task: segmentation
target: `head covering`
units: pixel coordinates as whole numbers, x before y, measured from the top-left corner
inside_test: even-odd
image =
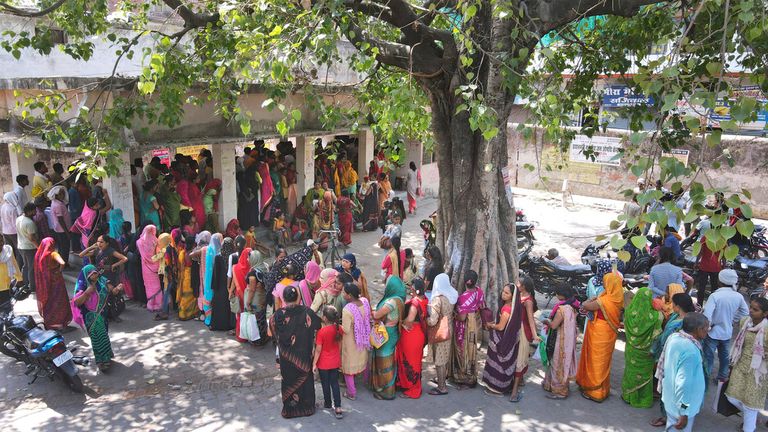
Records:
[[[162,233],[157,239],[157,252],[165,251],[166,247],[170,245],[172,241],[172,236],[168,233]]]
[[[150,224],[145,227],[137,241],[137,246],[139,250],[141,257],[145,260],[149,261],[151,257],[155,254],[158,241],[156,234],[156,227]]]
[[[55,186],[48,192],[47,196],[50,201],[53,201],[59,193],[64,192],[64,197],[61,201],[65,204],[68,204],[68,194],[65,187],[64,186],[58,185],[59,186]]]
[[[4,193],[3,198],[5,202],[11,205],[15,208],[19,207],[18,201],[18,197],[15,193],[11,191],[11,192]]]
[[[648,287],[639,289],[626,309],[624,315],[624,325],[628,343],[633,349],[646,350],[650,348],[654,340],[662,331],[662,315],[656,310],[652,306],[653,296],[652,292]]]
[[[308,239],[306,243],[307,248],[308,247],[311,247],[315,245],[315,243],[312,239]]]
[[[221,251],[221,255],[226,259],[235,252],[234,240],[230,237],[227,237],[223,239]]]
[[[719,272],[718,278],[720,282],[725,286],[736,287],[738,280],[738,275],[735,270],[731,269],[724,269]]]
[[[246,286],[246,279],[248,274],[250,270],[249,260],[250,254],[253,251],[249,248],[245,248],[239,255],[239,258],[237,264],[233,266],[233,279],[240,294],[244,293]]]
[[[672,299],[675,295],[680,293],[684,293],[685,291],[682,285],[675,283],[668,285],[667,292],[667,297],[664,302],[663,312],[667,318],[672,315],[673,311],[673,304]]]
[[[616,273],[608,273],[603,278],[603,286],[606,290],[598,296],[598,303],[603,314],[606,320],[617,333],[620,322],[621,311],[624,307],[624,291],[622,285],[622,278]]]
[[[11,261],[14,256],[13,247],[5,243],[0,251],[0,263],[6,264],[7,272],[9,280],[14,279],[16,272],[16,268]]]
[[[54,288],[50,286],[52,277],[49,262],[53,253],[57,251],[54,239],[51,237],[46,237],[40,244],[35,254],[34,261],[34,276],[36,287],[36,297],[40,311],[44,310],[49,298],[50,290]]]
[[[595,279],[594,285],[602,285],[605,275],[611,273],[612,269],[611,260],[604,258],[596,260],[596,269],[594,277]]]
[[[316,283],[319,280],[322,269],[317,263],[313,261],[309,261],[306,266],[305,275],[305,280],[312,284]]]
[[[173,243],[177,249],[180,248],[185,248],[183,233],[180,228],[176,228],[172,230],[170,234],[173,241]]]
[[[199,246],[206,245],[210,243],[211,239],[211,233],[208,231],[203,231],[199,233],[198,233],[195,238],[195,243]]]
[[[239,221],[236,219],[231,219],[227,225],[225,233],[226,237],[230,237],[234,239],[237,236],[241,234]]]
[[[397,275],[392,275],[387,281],[384,294],[381,300],[377,305],[377,309],[381,308],[386,301],[391,298],[399,298],[403,302],[405,302],[406,296],[406,287],[402,280]]]
[[[109,236],[115,239],[119,239],[122,235],[122,228],[124,221],[122,209],[114,208],[109,211]]]
[[[351,263],[351,267],[349,272],[354,279],[359,279],[361,275],[361,270],[357,266],[356,259],[355,255],[351,253],[343,254],[342,260],[346,260]],[[337,271],[340,273],[344,271],[341,264],[337,267]]]
[[[205,291],[211,295],[210,299],[206,294],[206,300],[210,301],[212,298],[212,293],[211,289],[212,285],[213,277],[214,264],[216,256],[219,255],[222,245],[223,237],[219,232],[211,236],[210,244],[206,247],[205,266],[205,276],[204,283]]]
[[[433,285],[432,294],[432,298],[442,295],[448,299],[450,304],[452,305],[456,304],[458,297],[458,293],[451,285],[449,276],[445,273],[441,273],[436,276]]]
[[[264,260],[263,256],[260,251],[256,250],[251,250],[249,257],[249,264],[252,269],[262,270],[267,270],[265,263],[264,265]]]
[[[321,286],[317,291],[328,291],[333,297],[337,296],[341,293],[341,289],[337,289],[335,284],[338,273],[335,269],[327,268],[322,271],[319,278]]]

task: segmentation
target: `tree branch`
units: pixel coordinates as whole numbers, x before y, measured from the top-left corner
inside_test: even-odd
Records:
[[[656,0],[584,0],[576,3],[566,0],[549,1],[545,0],[536,0],[527,5],[527,14],[533,21],[541,27],[542,33],[546,33],[572,21],[583,18],[602,15],[613,15],[627,17],[635,15],[640,7],[660,2]]]
[[[5,11],[18,16],[31,18],[44,16],[49,14],[53,12],[62,6],[67,0],[57,0],[56,2],[47,8],[36,11],[31,11],[18,8],[11,5],[5,2],[0,2],[0,8],[4,9]]]
[[[219,21],[220,17],[219,13],[199,13],[194,11],[187,6],[180,0],[163,0],[164,3],[175,11],[185,22],[185,27],[196,28],[204,27],[209,23],[215,23]]]

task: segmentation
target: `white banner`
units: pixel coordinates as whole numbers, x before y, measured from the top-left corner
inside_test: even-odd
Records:
[[[576,162],[600,164],[604,165],[619,166],[621,162],[620,157],[620,150],[622,149],[621,138],[616,137],[596,136],[590,138],[585,135],[576,135],[571,143],[570,152],[570,161]],[[594,154],[594,160],[583,153],[591,147]]]

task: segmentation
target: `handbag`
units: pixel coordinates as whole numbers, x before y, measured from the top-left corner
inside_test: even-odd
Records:
[[[728,417],[740,413],[740,410],[729,401],[726,396],[726,391],[728,386],[729,380],[724,381],[718,381],[717,396],[714,401],[713,411],[726,417]]]
[[[232,296],[234,297],[229,298],[229,303],[231,312],[235,314],[237,314],[241,313],[240,302],[238,297],[236,296]],[[241,318],[241,323],[242,321],[242,316]]]
[[[245,339],[251,342],[258,341],[261,337],[260,332],[258,328],[258,323],[255,314],[251,312],[244,311],[240,315],[240,338]]]
[[[389,337],[385,326],[380,323],[377,323],[373,325],[370,335],[369,340],[372,347],[377,349],[384,345],[388,341]]]
[[[451,336],[447,316],[443,316],[440,320],[437,325],[428,327],[428,338],[429,344],[434,344],[447,341],[449,340]]]
[[[239,336],[241,339],[250,340],[250,335],[251,337],[250,330],[251,330],[248,325],[247,314],[248,316],[249,312],[244,312],[240,315],[239,330]]]
[[[483,326],[490,323],[494,323],[494,315],[492,310],[488,307],[484,300],[483,302],[481,302],[478,310]]]

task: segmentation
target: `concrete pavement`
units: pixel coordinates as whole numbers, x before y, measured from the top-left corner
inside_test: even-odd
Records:
[[[339,429],[389,431],[425,430],[469,431],[492,430],[515,431],[653,431],[647,422],[658,415],[658,406],[648,409],[634,409],[624,404],[618,396],[620,392],[624,344],[619,340],[613,359],[612,395],[605,403],[597,404],[581,398],[572,383],[570,398],[560,401],[546,399],[540,385],[544,373],[537,361],[532,361],[523,400],[515,405],[502,398],[485,395],[481,388],[459,391],[454,389],[446,396],[424,396],[419,400],[377,401],[359,382],[358,400],[342,400],[346,415],[341,421],[321,409],[313,417],[285,420],[280,415],[280,383],[271,346],[260,348],[240,344],[225,333],[208,331],[200,322],[152,321],[153,314],[130,303],[121,323],[111,323],[110,333],[118,364],[106,375],[98,374],[94,366],[81,370],[89,391],[87,395],[75,395],[58,382],[41,382],[27,385],[22,366],[0,358],[4,374],[0,378],[0,425],[4,431],[57,430],[222,430],[317,431]],[[543,253],[550,247],[557,247],[568,259],[575,260],[594,235],[607,230],[608,223],[622,203],[577,198],[575,208],[566,210],[559,205],[559,196],[520,190],[515,203],[525,210],[530,220],[538,221],[536,253]],[[375,246],[379,233],[354,233],[351,249],[369,280],[373,298],[379,299],[383,290],[378,271],[385,252]],[[409,217],[404,224],[403,244],[420,255],[423,244],[418,222],[436,208],[436,201],[424,200],[416,217]],[[711,409],[712,388],[696,424],[696,431],[734,430],[740,422],[737,418],[728,419],[712,414]],[[77,342],[89,351],[87,338],[80,329],[64,334],[67,340]],[[17,304],[17,313],[32,313],[37,308],[33,299]],[[435,369],[426,362],[423,386],[428,389]],[[315,388],[319,401],[323,396],[318,382]]]

